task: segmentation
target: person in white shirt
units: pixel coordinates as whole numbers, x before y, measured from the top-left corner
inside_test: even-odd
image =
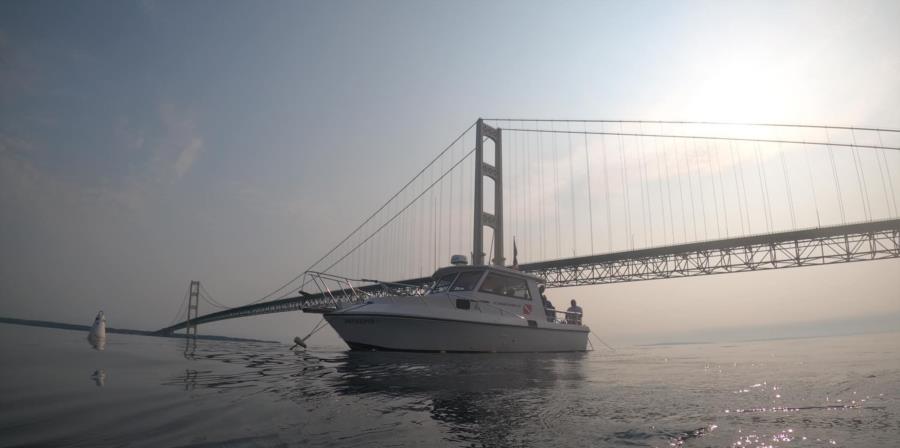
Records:
[[[579,325],[581,324],[583,311],[581,307],[577,305],[576,300],[572,299],[571,302],[571,306],[567,310],[566,315],[567,323]]]

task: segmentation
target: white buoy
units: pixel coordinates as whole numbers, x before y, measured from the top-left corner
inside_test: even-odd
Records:
[[[89,341],[93,347],[99,350],[103,350],[105,348],[106,334],[106,319],[102,310],[97,315],[89,333],[88,338]]]

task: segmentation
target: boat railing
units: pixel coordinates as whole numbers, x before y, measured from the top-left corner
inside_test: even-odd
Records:
[[[333,274],[314,271],[308,271],[303,274],[309,279],[307,283],[311,283],[315,285],[320,295],[328,305],[339,308],[344,304],[358,303],[374,297],[389,297],[395,301],[397,297],[410,296],[423,296],[426,290],[421,286],[396,282],[390,282],[361,278],[354,278]]]
[[[557,316],[561,315],[564,317],[562,319],[558,318],[554,318],[554,323],[558,323],[574,325],[580,325],[583,313],[564,311],[558,310],[551,308],[544,308],[546,312],[553,312]]]
[[[345,303],[354,303],[366,300],[369,294],[353,285],[354,279],[338,275],[312,271],[308,271],[303,274],[308,277],[310,282],[314,284],[325,301],[336,308],[340,308]]]
[[[386,294],[396,297],[411,296],[424,296],[427,290],[424,286],[408,284],[397,282],[392,282],[366,279],[362,279],[362,281],[374,283],[378,284]]]
[[[398,282],[392,282],[373,280],[366,280],[371,282],[376,283],[380,286],[385,298],[389,298],[392,303],[396,303],[399,298],[406,297],[418,297],[423,304],[429,305],[428,301],[424,297],[427,291],[425,287],[416,285],[406,284]]]

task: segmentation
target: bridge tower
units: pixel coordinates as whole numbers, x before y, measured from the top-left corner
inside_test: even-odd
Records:
[[[192,280],[190,284],[187,312],[187,320],[186,335],[189,337],[196,337],[197,333],[197,325],[195,320],[198,318],[199,314],[198,308],[199,300],[200,282]]]
[[[485,226],[492,228],[493,232],[493,264],[503,266],[505,261],[503,249],[503,208],[502,175],[502,136],[500,128],[494,128],[483,123],[483,120],[479,118],[476,124],[474,209],[474,218],[473,265],[483,265],[485,260],[483,236]],[[494,181],[494,207],[493,214],[484,211],[484,193],[483,189],[484,177],[488,177]],[[484,142],[486,138],[491,140],[494,145],[494,165],[484,162]]]

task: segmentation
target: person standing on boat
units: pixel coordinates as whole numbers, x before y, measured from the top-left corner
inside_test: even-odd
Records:
[[[567,323],[579,325],[581,324],[583,311],[581,307],[577,305],[576,300],[572,298],[571,302],[571,306],[567,310],[566,315]]]
[[[555,322],[555,308],[553,304],[547,299],[543,298],[544,302],[544,306],[547,319],[548,322]]]
[[[549,301],[544,293],[545,289],[545,285],[539,285],[539,291],[542,301],[543,306],[545,310],[545,314],[548,322],[555,322],[555,308],[553,304]]]

